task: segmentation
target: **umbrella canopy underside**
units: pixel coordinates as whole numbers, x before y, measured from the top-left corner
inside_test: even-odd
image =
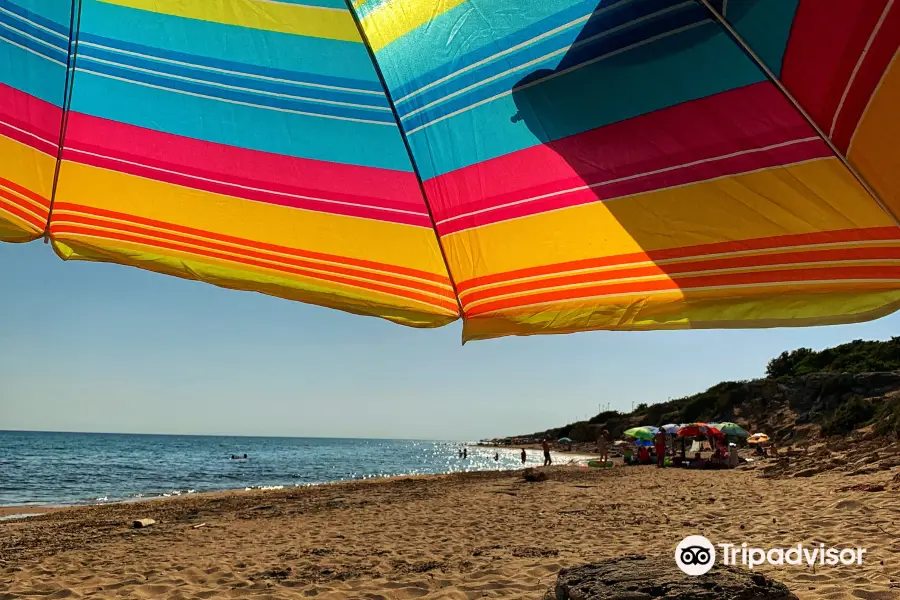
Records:
[[[255,291],[418,327],[439,327],[462,317],[464,340],[589,330],[801,326],[862,321],[895,311],[900,301],[900,270],[896,263],[900,207],[900,3],[886,0],[599,1],[441,0],[313,0],[307,3],[230,0],[208,3],[176,0],[0,0],[0,241],[23,242],[45,237],[62,259],[114,262],[234,289]]]

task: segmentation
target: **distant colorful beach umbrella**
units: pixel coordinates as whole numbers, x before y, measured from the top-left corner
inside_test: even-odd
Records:
[[[563,437],[558,440],[559,443],[572,443],[572,441],[570,438],[566,437]]]
[[[632,437],[641,440],[652,440],[653,436],[658,432],[658,428],[650,426],[645,426],[628,429],[624,433],[625,436]]]
[[[734,436],[746,438],[750,437],[750,433],[735,423],[731,422],[724,422],[716,425],[716,428],[724,434],[728,436]]]
[[[684,425],[678,424],[667,424],[660,427],[664,432],[669,435],[673,435]]]
[[[717,436],[722,435],[721,431],[709,424],[705,423],[692,423],[684,426],[677,431],[677,435],[681,437],[704,437],[711,434]]]
[[[770,439],[768,435],[763,433],[754,433],[748,438],[747,442],[750,444],[756,444],[767,443]]]
[[[699,1],[520,0],[0,0],[0,241],[46,240],[63,260],[105,261],[423,327],[438,327],[462,319],[462,340],[604,329],[633,330],[836,324],[880,317],[900,308],[900,269],[894,264],[900,232],[900,67],[897,63],[899,1]],[[0,272],[4,295],[24,294],[7,270]]]

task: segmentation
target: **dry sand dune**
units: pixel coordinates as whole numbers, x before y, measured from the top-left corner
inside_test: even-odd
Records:
[[[410,599],[540,598],[562,568],[627,553],[672,555],[675,544],[688,534],[701,533],[713,540],[767,546],[809,543],[868,548],[862,567],[767,567],[760,570],[787,584],[800,598],[884,600],[900,598],[900,491],[890,481],[898,469],[854,477],[833,471],[810,478],[762,479],[754,471],[692,471],[638,467],[601,470],[559,467],[550,469],[550,481],[526,484],[519,473],[486,473],[331,485],[316,488],[206,495],[136,504],[83,508],[53,512],[24,521],[0,522],[0,598],[323,598]],[[886,483],[885,492],[836,491],[847,485]],[[139,530],[129,529],[132,518],[156,518],[156,526]]]

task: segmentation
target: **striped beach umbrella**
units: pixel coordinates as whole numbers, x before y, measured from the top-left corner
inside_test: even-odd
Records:
[[[684,2],[573,0],[0,0],[0,241],[46,240],[63,260],[105,261],[381,318],[412,327],[440,327],[462,318],[463,340],[606,329],[633,330],[835,324],[885,315],[900,306],[900,270],[891,264],[900,234],[900,62],[900,1],[772,2],[772,10],[718,0]],[[4,298],[16,298],[16,291],[0,271]]]

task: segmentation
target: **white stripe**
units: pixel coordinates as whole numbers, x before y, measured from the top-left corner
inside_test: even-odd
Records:
[[[234,71],[150,55],[130,51],[79,40],[79,45],[82,45],[108,51],[165,63],[241,77],[252,78],[279,83],[349,92],[372,95],[384,96],[383,92],[336,86],[291,80],[238,71]]]
[[[16,198],[29,204],[29,205],[38,207],[44,210],[47,210],[47,207],[39,202],[38,202],[11,188],[0,184],[0,189],[5,190],[13,194]]]
[[[289,198],[315,201],[330,204],[347,206],[420,216],[424,213],[400,209],[373,206],[364,204],[341,201],[277,191],[268,189],[238,184],[199,176],[188,174],[173,170],[166,169],[92,152],[67,147],[64,151],[99,158],[165,173],[233,188],[266,193]]]
[[[65,68],[67,66],[65,62],[60,61],[46,55],[40,53],[35,50],[2,37],[0,37],[0,42],[4,42],[11,45],[19,48],[35,55],[48,61],[56,64]]]
[[[820,140],[819,136],[815,136],[752,149],[735,152],[728,154],[694,161],[619,178],[558,191],[515,201],[466,213],[438,221],[439,225],[455,220],[527,203],[548,198],[637,179],[699,165],[740,156],[763,152],[802,143],[806,143]]]
[[[51,43],[31,35],[8,24],[0,22],[0,27],[10,30],[17,33],[38,43],[47,47],[52,48],[62,53],[67,53],[68,48],[61,48]]]
[[[626,0],[614,6],[602,9],[564,24],[558,27],[503,51],[471,64],[457,71],[455,71],[429,84],[417,89],[396,101],[397,105],[407,100],[416,95],[468,71],[493,61],[496,59],[524,48],[531,45],[536,42],[556,34],[580,23],[585,22],[592,17],[620,7],[631,2],[633,0]]]
[[[69,36],[58,32],[37,23],[1,7],[0,6],[0,11],[18,20],[29,24],[36,28],[43,30],[62,39],[69,40]]]
[[[617,26],[563,48],[557,50],[472,84],[435,100],[403,115],[402,121],[443,102],[489,83],[526,68],[533,66],[583,45],[619,32],[672,11],[678,10],[687,5],[694,5],[693,0],[689,0],[629,22]]]
[[[269,110],[286,113],[308,116],[363,123],[386,126],[396,127],[396,122],[382,122],[378,121],[322,114],[250,103],[233,100],[191,92],[122,78],[78,67],[78,71],[91,74],[102,77],[127,83],[160,90],[233,104]]]
[[[49,140],[38,135],[34,133],[24,130],[9,123],[5,121],[0,120],[0,124],[24,134],[53,147],[56,151],[58,148],[58,143],[54,141]]]
[[[883,11],[866,44],[853,70],[845,88],[833,117],[829,131],[829,138],[832,138],[839,116],[850,90],[861,67],[890,10],[893,4],[894,0],[888,0]]]
[[[607,59],[670,36],[678,34],[705,24],[712,23],[708,18],[704,20],[660,34],[595,58],[547,76],[541,79],[485,99],[433,120],[409,131],[406,135],[411,135],[444,120],[448,119],[503,97],[510,95],[515,91],[519,91],[561,76],[603,60]]]
[[[105,60],[83,54],[78,58],[136,71],[158,75],[164,77],[228,89],[283,98],[326,104],[390,112],[390,108],[377,106],[351,103],[277,93],[252,88],[248,88],[177,75]]]
[[[599,267],[565,270],[553,274],[554,277],[613,271],[646,266],[677,264],[685,262],[715,260],[725,258],[737,258],[745,256],[762,256],[787,252],[800,252],[822,250],[833,248],[857,248],[863,246],[882,246],[887,244],[893,247],[900,245],[900,241],[892,238],[881,240],[830,242],[826,243],[783,246],[758,249],[685,256],[676,258],[655,260],[650,259]],[[523,283],[545,279],[546,275],[534,275],[523,277],[518,277],[503,281],[474,286],[459,293],[460,299],[476,291],[501,287],[512,284]],[[867,259],[874,262],[878,259]],[[880,259],[881,260],[898,260],[896,259]],[[769,267],[778,265],[765,265]]]
[[[688,291],[709,291],[726,290],[742,288],[753,288],[783,286],[787,285],[796,286],[802,285],[809,286],[828,284],[853,284],[876,283],[896,284],[900,279],[832,279],[828,280],[796,281],[783,281],[715,286],[705,286],[685,288],[606,294],[600,294],[582,297],[523,305],[514,307],[515,310],[545,306],[559,305],[571,302],[582,302],[595,299],[634,296],[649,296],[665,294],[676,294]],[[483,313],[479,316],[496,314],[508,309],[499,309]],[[471,308],[474,304],[465,305],[465,309]],[[750,319],[751,322],[759,319]]]

